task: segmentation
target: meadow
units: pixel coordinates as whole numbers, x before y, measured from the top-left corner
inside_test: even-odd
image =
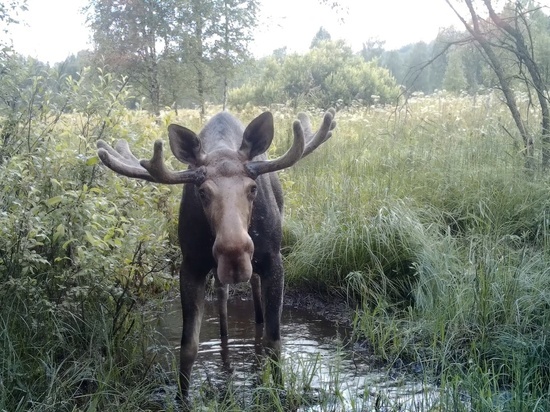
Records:
[[[338,114],[339,128],[334,140],[313,157],[283,175],[287,188],[287,223],[294,242],[287,256],[288,284],[313,289],[345,299],[357,308],[354,328],[357,335],[366,337],[378,354],[388,361],[421,362],[423,370],[432,372],[441,388],[441,410],[487,410],[528,411],[548,409],[549,361],[548,192],[548,179],[545,173],[526,171],[521,148],[508,132],[513,129],[505,109],[494,94],[456,98],[441,94],[411,99],[401,110],[376,108],[344,111]]]
[[[525,170],[525,159],[504,105],[496,92],[473,96],[453,96],[442,92],[431,96],[415,96],[397,106],[350,107],[337,111],[338,126],[331,140],[293,168],[280,172],[286,198],[284,251],[287,290],[311,290],[327,299],[344,300],[354,309],[354,338],[368,342],[374,353],[388,364],[420,365],[426,379],[439,387],[439,402],[431,411],[545,411],[550,409],[550,345],[548,341],[550,292],[549,255],[550,182],[546,171]],[[128,139],[140,157],[149,157],[155,139],[167,139],[166,126],[174,121],[197,131],[202,124],[198,111],[163,112],[160,117],[124,108],[124,88],[106,74],[97,88],[74,82],[73,112],[61,114],[56,107],[44,105],[10,136],[13,150],[4,150],[0,170],[0,315],[0,410],[15,411],[173,410],[174,403],[154,401],[151,395],[175,379],[175,371],[159,368],[160,341],[154,330],[154,320],[162,314],[163,300],[174,297],[179,256],[176,228],[180,188],[154,185],[117,177],[99,164],[95,152],[95,140]],[[254,391],[253,410],[299,410],[307,378],[287,371],[284,398],[267,380]],[[273,107],[277,135],[270,154],[282,153],[289,146],[295,111],[289,107]],[[194,405],[201,410],[243,410],[239,395],[229,391],[221,398],[199,393]],[[234,113],[245,123],[267,108],[246,107]],[[324,111],[306,109],[317,126]],[[389,404],[380,410],[403,410]],[[536,114],[525,111],[536,125]],[[220,109],[210,106],[209,116]]]

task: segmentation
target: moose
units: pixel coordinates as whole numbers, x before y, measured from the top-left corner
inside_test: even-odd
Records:
[[[281,252],[283,199],[283,192],[276,172],[290,167],[313,151],[330,138],[335,127],[335,110],[331,108],[325,113],[319,130],[314,133],[308,116],[301,112],[293,123],[293,143],[285,154],[273,160],[268,160],[266,153],[274,137],[274,122],[271,112],[264,112],[250,122],[246,128],[232,115],[224,111],[213,116],[198,135],[189,129],[175,124],[168,126],[170,148],[176,159],[189,166],[180,172],[169,169],[164,162],[162,139],[155,142],[151,160],[139,160],[134,156],[125,140],[119,140],[113,148],[100,139],[97,143],[99,159],[109,168],[120,175],[162,184],[185,184],[180,205],[178,235],[183,257],[180,269],[180,288],[183,323],[181,342],[179,376],[180,394],[184,399],[188,395],[192,368],[197,355],[208,273],[213,272],[220,318],[220,334],[227,337],[227,309],[228,285],[250,281],[253,298],[256,324],[264,323],[263,345],[267,354],[275,361],[279,359],[281,348],[280,324],[283,300],[284,278]]]

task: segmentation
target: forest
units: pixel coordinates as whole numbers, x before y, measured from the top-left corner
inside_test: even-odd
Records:
[[[177,364],[174,353],[168,355],[169,368],[159,366],[162,343],[154,326],[167,304],[177,296],[180,253],[177,228],[181,188],[122,178],[103,167],[96,153],[96,141],[128,140],[139,158],[149,158],[155,139],[167,140],[167,125],[176,122],[198,132],[211,116],[227,108],[245,124],[266,110],[273,112],[276,135],[268,156],[280,156],[292,143],[292,123],[300,112],[309,113],[316,128],[327,108],[335,107],[337,126],[331,139],[301,163],[279,173],[285,196],[283,252],[287,292],[309,293],[326,302],[343,302],[352,312],[352,341],[362,343],[389,371],[398,363],[415,370],[417,379],[437,386],[437,402],[407,409],[390,399],[376,399],[377,411],[550,411],[550,146],[550,9],[539,1],[445,0],[464,26],[442,30],[432,42],[411,44],[396,50],[386,50],[383,41],[367,38],[359,52],[321,27],[303,55],[280,49],[263,58],[254,58],[248,50],[260,4],[257,0],[90,0],[85,10],[95,46],[52,65],[19,54],[5,41],[0,48],[0,411],[111,411],[180,410],[172,392],[159,388],[176,387]],[[264,375],[246,397],[230,386],[220,394],[202,383],[193,400],[195,410],[229,411],[366,410],[360,403],[338,407],[340,388],[336,377],[330,392],[311,394],[311,378],[286,370],[283,391]],[[0,5],[0,26],[9,33],[26,1],[16,0]],[[167,163],[181,169],[174,157],[167,153]],[[370,396],[367,389],[357,399]]]

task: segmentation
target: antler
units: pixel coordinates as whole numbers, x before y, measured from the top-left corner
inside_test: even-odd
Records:
[[[195,183],[201,180],[204,176],[204,172],[203,168],[175,172],[167,168],[164,162],[163,151],[163,141],[157,140],[154,144],[154,152],[151,160],[137,159],[132,153],[126,140],[119,140],[116,144],[114,149],[103,140],[98,140],[97,144],[98,150],[98,155],[103,163],[112,170],[119,174],[129,177],[143,179],[152,182],[171,184]]]
[[[298,117],[303,127],[306,141],[306,146],[303,153],[302,158],[308,155],[332,136],[332,131],[336,126],[336,122],[334,119],[336,112],[334,108],[329,108],[325,114],[323,120],[323,122],[319,130],[314,134],[311,127],[311,123],[309,117],[304,113],[299,113]]]
[[[335,109],[331,108],[324,115],[323,122],[319,130],[314,134],[311,128],[311,124],[308,116],[302,112],[297,115],[299,119],[294,121],[293,125],[294,139],[291,147],[282,157],[272,160],[264,160],[247,162],[246,166],[251,176],[255,177],[262,174],[284,169],[294,165],[297,161],[311,153],[318,147],[332,136],[332,131],[336,126],[334,119],[336,113]]]
[[[305,139],[303,130],[300,122],[297,119],[293,124],[294,138],[293,143],[289,150],[282,156],[273,160],[259,160],[246,163],[246,167],[250,175],[255,178],[259,175],[284,169],[289,167],[296,163],[302,156],[305,146]]]

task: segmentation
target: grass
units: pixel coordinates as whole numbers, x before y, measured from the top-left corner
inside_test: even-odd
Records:
[[[332,139],[293,168],[279,172],[286,196],[284,253],[288,288],[305,289],[345,300],[357,310],[353,325],[356,338],[367,339],[377,355],[391,364],[420,365],[425,381],[437,387],[437,402],[427,396],[407,410],[544,411],[550,409],[550,328],[549,180],[546,171],[525,172],[521,149],[505,130],[513,130],[509,116],[494,94],[474,97],[453,97],[443,94],[413,99],[400,108],[351,108],[337,112],[338,127]],[[78,112],[59,119],[55,138],[49,134],[42,152],[20,155],[1,165],[0,264],[2,310],[0,320],[0,410],[175,410],[169,387],[176,371],[155,368],[155,339],[149,321],[160,313],[153,303],[170,285],[168,261],[175,258],[178,189],[149,185],[96,173],[92,136],[82,136]],[[346,404],[340,367],[335,366],[322,390],[312,392],[314,376],[323,361],[305,358],[300,368],[285,365],[285,391],[272,386],[266,376],[259,380],[246,404],[239,389],[231,384],[219,391],[205,385],[196,393],[195,408],[203,410],[294,410],[311,407],[319,410],[376,408],[397,411],[405,408],[389,399],[373,399],[367,387],[355,387],[354,401]],[[167,112],[157,120],[144,113],[117,108],[104,138],[133,140],[139,156],[146,156],[156,138],[165,137],[166,125],[174,121],[198,131],[202,122],[195,111]],[[275,110],[276,134],[272,155],[284,152],[290,143],[294,112],[287,107]],[[259,107],[236,114],[245,123],[261,112]],[[311,110],[313,125],[319,124],[323,112]]]
[[[547,410],[549,402],[550,377],[547,366],[550,354],[546,336],[549,324],[548,241],[548,178],[544,172],[526,173],[523,167],[523,158],[516,144],[503,130],[512,130],[506,122],[507,116],[491,95],[474,98],[450,98],[442,94],[413,101],[406,111],[397,112],[383,109],[357,109],[338,113],[339,126],[333,139],[312,156],[283,175],[288,198],[287,223],[293,231],[294,247],[286,256],[289,287],[315,288],[323,292],[346,297],[357,309],[355,332],[371,341],[378,354],[391,362],[399,358],[411,363],[420,362],[441,382],[442,388],[452,387],[467,396],[474,410]]]
[[[12,308],[12,315],[3,316],[1,337],[2,371],[0,410],[19,411],[60,411],[81,408],[88,410],[139,410],[149,402],[149,394],[158,386],[161,381],[143,368],[144,363],[151,368],[151,358],[137,345],[138,339],[134,336],[122,345],[115,346],[114,341],[101,324],[80,319],[79,323],[91,329],[87,342],[75,342],[84,338],[84,333],[62,322],[61,317],[52,313],[45,317],[21,318],[22,308]],[[152,336],[151,329],[139,328],[141,333]],[[91,353],[81,351],[86,347],[92,350],[96,348],[99,352]]]

